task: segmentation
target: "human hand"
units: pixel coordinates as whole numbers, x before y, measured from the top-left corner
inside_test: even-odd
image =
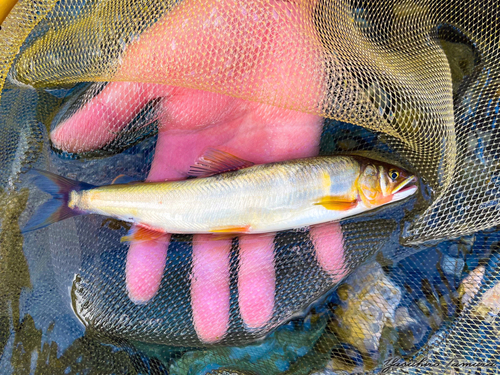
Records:
[[[321,102],[324,89],[324,71],[314,63],[320,60],[320,49],[308,11],[290,2],[274,1],[264,4],[253,1],[245,2],[245,9],[230,0],[205,3],[185,0],[127,48],[120,67],[113,82],[51,133],[51,139],[55,147],[68,152],[79,153],[99,149],[111,142],[148,102],[161,97],[158,121],[159,132],[155,155],[147,181],[177,180],[186,178],[190,167],[208,148],[217,148],[256,163],[265,163],[317,155],[322,127],[322,117],[289,109],[310,110]],[[202,342],[213,343],[223,337],[228,327],[230,306],[229,267],[231,241],[227,239],[212,240],[209,235],[196,235],[193,239],[193,260],[191,284],[192,313],[196,331]],[[248,329],[265,326],[273,315],[275,284],[273,236],[239,235],[238,301],[242,318]],[[137,303],[147,303],[158,291],[164,270],[169,239],[163,242],[153,241],[131,243],[127,256],[126,283],[130,298]],[[344,274],[343,263],[342,234],[338,222],[310,229],[319,264],[337,281]],[[211,82],[221,91],[235,96],[198,90],[193,87],[205,87]],[[186,83],[186,76],[192,87],[173,86],[178,82]],[[199,45],[210,47],[205,52]]]

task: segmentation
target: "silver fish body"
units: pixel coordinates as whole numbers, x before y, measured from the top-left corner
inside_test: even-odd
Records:
[[[90,213],[96,213],[140,224],[169,233],[202,233],[225,232],[263,233],[291,229],[332,221],[337,221],[372,209],[359,196],[358,181],[362,171],[362,163],[354,157],[342,156],[331,156],[301,159],[255,166],[214,176],[180,181],[101,186],[93,189],[71,192],[69,207]],[[340,202],[354,202],[351,207],[339,209],[329,209],[320,203],[326,197],[333,197]],[[412,194],[415,189],[401,192],[397,200],[402,199]]]

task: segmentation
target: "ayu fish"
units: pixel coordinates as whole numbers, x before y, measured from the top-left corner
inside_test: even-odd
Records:
[[[411,196],[417,190],[415,177],[403,169],[381,162],[355,156],[322,156],[258,165],[218,150],[209,150],[190,170],[191,179],[181,181],[145,182],[106,185],[98,187],[75,181],[44,171],[36,171],[35,184],[44,191],[52,195],[53,199],[45,203],[26,225],[24,232],[41,228],[52,223],[72,216],[84,214],[99,214],[134,223],[136,227],[123,240],[147,240],[160,238],[166,233],[235,233],[265,233],[304,227],[332,221],[338,221]]]

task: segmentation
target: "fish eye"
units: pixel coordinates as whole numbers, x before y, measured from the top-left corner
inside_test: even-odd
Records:
[[[388,173],[390,178],[394,181],[399,177],[399,172],[394,169],[390,169]]]

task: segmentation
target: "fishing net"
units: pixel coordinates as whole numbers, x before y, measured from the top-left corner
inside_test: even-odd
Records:
[[[499,5],[497,1],[469,2],[450,0],[355,0],[279,1],[186,0],[180,1],[130,0],[20,0],[0,25],[0,58],[0,368],[2,373],[196,374],[201,373],[279,374],[398,373],[495,373],[499,367],[500,257],[498,153],[500,146],[495,124],[500,111],[499,56]],[[256,237],[242,236],[217,242],[195,235],[173,235],[165,248],[143,248],[119,242],[131,225],[97,215],[72,218],[23,235],[20,229],[48,197],[35,187],[27,172],[34,167],[97,185],[109,184],[120,174],[132,181],[188,178],[189,169],[208,147],[220,148],[258,164],[316,155],[355,154],[400,165],[419,176],[419,193],[407,201],[337,223]],[[142,297],[131,291],[133,277]]]

